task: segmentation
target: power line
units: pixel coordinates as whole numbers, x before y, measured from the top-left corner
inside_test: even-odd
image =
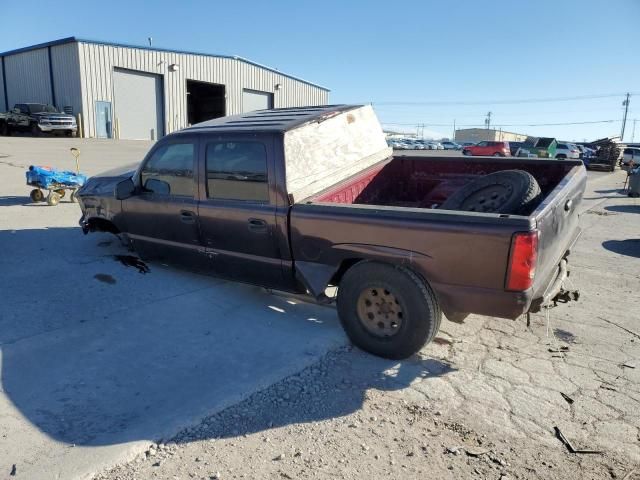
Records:
[[[557,126],[580,125],[589,124],[612,123],[618,122],[621,120],[599,120],[597,121],[565,122],[557,123],[547,123],[525,124],[493,124],[493,127],[503,127],[526,126],[530,127],[547,126]],[[415,126],[419,123],[406,123],[384,122],[380,122],[384,125],[411,126]],[[428,127],[438,127],[451,126],[451,124],[442,124],[424,122],[418,124]],[[486,127],[486,120],[484,124],[474,123],[476,124],[458,124],[457,127],[479,127],[483,126]]]
[[[509,104],[543,103],[550,102],[575,101],[597,99],[624,96],[627,92],[623,93],[600,94],[576,96],[559,97],[537,98],[516,99],[508,100],[492,100],[470,101],[392,101],[370,102],[374,107],[378,105],[405,105],[409,106],[416,105],[428,105],[432,106],[439,105],[486,105]],[[638,92],[629,92],[630,95],[639,94]]]

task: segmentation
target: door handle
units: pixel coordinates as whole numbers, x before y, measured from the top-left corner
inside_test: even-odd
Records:
[[[249,231],[256,232],[265,232],[267,229],[267,222],[263,220],[259,219],[251,218],[248,221],[248,227]]]
[[[180,213],[180,218],[183,223],[191,224],[195,223],[195,216],[194,212],[185,210],[181,210]]]

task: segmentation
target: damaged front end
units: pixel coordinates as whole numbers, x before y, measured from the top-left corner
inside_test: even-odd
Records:
[[[78,202],[82,212],[79,224],[84,234],[97,231],[119,234],[122,230],[121,226],[122,218],[122,201],[117,198],[115,194],[116,186],[124,180],[131,178],[133,172],[129,171],[124,174],[116,176],[106,176],[92,177],[77,193]]]

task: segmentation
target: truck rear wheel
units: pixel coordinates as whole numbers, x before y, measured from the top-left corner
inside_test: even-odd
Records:
[[[357,264],[347,271],[339,284],[337,300],[337,304],[340,320],[350,340],[358,347],[372,354],[391,359],[404,359],[416,353],[436,335],[441,321],[441,311],[436,298],[429,285],[414,273],[405,268],[371,261],[365,261]]]

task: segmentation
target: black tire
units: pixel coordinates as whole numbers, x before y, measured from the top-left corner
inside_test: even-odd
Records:
[[[32,136],[37,137],[41,136],[42,133],[39,128],[37,124],[38,123],[32,123],[30,129]]]
[[[471,156],[473,154],[468,150],[464,149],[462,152],[463,155],[467,156]]]
[[[51,206],[57,206],[60,201],[60,197],[56,192],[52,191],[50,191],[46,199],[48,205]]]
[[[444,202],[440,208],[450,210],[456,210],[486,213],[513,214],[527,214],[534,209],[541,194],[540,188],[534,177],[526,171],[518,170],[504,170],[480,177],[464,186],[455,192]]]
[[[428,284],[411,271],[403,267],[370,261],[363,261],[350,268],[343,277],[339,285],[337,299],[337,307],[341,323],[351,342],[358,347],[372,354],[391,359],[404,359],[414,354],[434,338],[439,328],[442,315],[437,299]],[[358,312],[358,302],[365,291],[379,289],[392,295],[400,310],[397,314],[400,322],[397,331],[388,336],[376,335],[370,330],[377,328],[375,324],[366,325],[367,320],[361,318]]]
[[[30,193],[30,197],[32,201],[36,203],[41,202],[45,199],[44,194],[40,189],[33,189]]]
[[[554,158],[559,159],[567,159],[566,154],[559,154]]]
[[[503,154],[499,152],[496,152],[492,155],[495,157],[504,157],[504,154]]]

